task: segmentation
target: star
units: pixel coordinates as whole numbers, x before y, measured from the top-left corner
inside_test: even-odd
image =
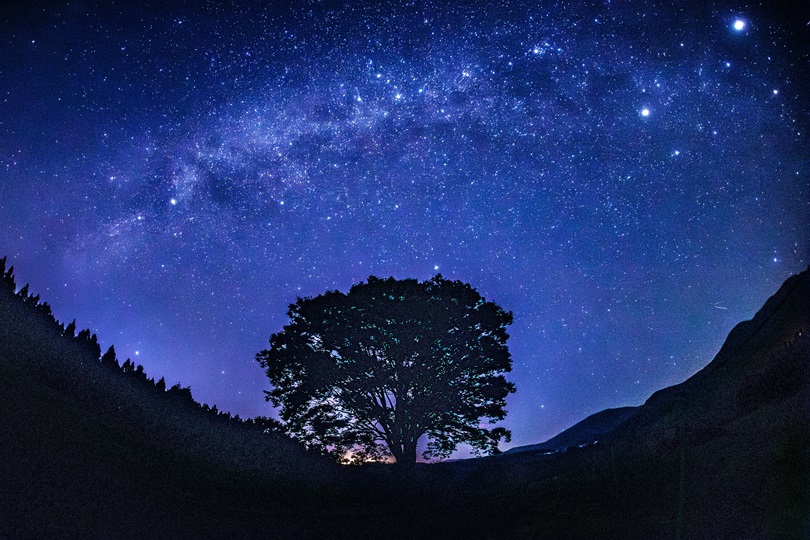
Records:
[[[745,21],[741,19],[736,19],[733,24],[732,26],[735,31],[739,32],[743,31],[746,27],[747,26]]]

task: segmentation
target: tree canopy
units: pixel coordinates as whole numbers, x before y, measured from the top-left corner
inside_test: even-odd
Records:
[[[368,278],[367,282],[355,285],[346,293],[331,291],[312,298],[299,299],[288,307],[289,324],[270,338],[270,348],[256,354],[273,387],[266,396],[280,411],[286,432],[309,446],[348,462],[393,457],[398,464],[409,469],[415,463],[419,438],[429,436],[424,457],[447,457],[464,441],[478,452],[495,453],[501,437],[508,441],[511,433],[502,427],[486,428],[505,417],[505,397],[516,389],[503,375],[512,369],[506,328],[512,321],[512,314],[482,297],[471,285],[437,276],[427,281]]]

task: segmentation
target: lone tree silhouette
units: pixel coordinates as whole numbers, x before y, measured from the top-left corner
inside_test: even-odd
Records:
[[[499,439],[509,440],[511,432],[501,427],[490,429],[481,426],[505,418],[505,397],[516,389],[502,374],[511,370],[511,358],[506,343],[513,314],[488,301],[469,285],[437,276],[427,281],[368,278],[368,282],[355,285],[346,294],[334,290],[312,298],[299,299],[287,310],[291,322],[270,338],[270,348],[256,355],[274,388],[265,397],[279,408],[286,433],[346,463],[393,457],[400,468],[409,469],[415,465],[419,438],[427,434],[429,441],[423,457],[448,457],[459,443],[466,442],[478,452],[496,453]]]

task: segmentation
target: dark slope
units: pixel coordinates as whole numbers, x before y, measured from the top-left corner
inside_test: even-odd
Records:
[[[684,383],[656,392],[634,415],[592,445],[551,454],[519,453],[438,465],[433,470],[433,480],[452,502],[444,511],[463,508],[473,537],[499,536],[498,531],[509,530],[512,537],[539,538],[810,538],[810,285],[807,271],[788,279],[752,320],[738,324],[712,362]]]
[[[617,451],[628,456],[675,456],[679,465],[676,523],[680,523],[683,530],[699,532],[708,537],[803,538],[810,538],[810,334],[810,276],[807,270],[788,279],[753,318],[736,326],[714,359],[702,370],[681,384],[656,392],[629,421],[619,426],[608,441]]]
[[[807,270],[788,279],[751,320],[740,323],[732,330],[715,358],[704,368],[684,382],[661,390],[653,394],[630,421],[617,430],[615,437],[642,439],[652,446],[670,430],[681,423],[694,429],[714,433],[718,428],[765,406],[806,394],[809,382],[808,357],[805,350],[810,312],[810,280]]]
[[[604,435],[614,430],[618,425],[632,417],[639,407],[622,407],[603,410],[588,417],[543,443],[515,447],[504,452],[503,456],[526,452],[545,453],[563,451],[570,447],[594,443]]]
[[[613,431],[640,411],[639,416],[616,432],[613,437],[626,437],[632,433],[649,435],[661,421],[665,421],[677,408],[678,414],[687,413],[678,407],[688,407],[691,412],[711,410],[714,423],[725,421],[741,412],[783,395],[796,392],[807,380],[803,378],[802,366],[794,356],[787,362],[780,362],[774,353],[781,343],[787,349],[802,334],[810,305],[807,271],[788,279],[776,294],[770,298],[753,319],[739,324],[731,331],[720,351],[706,367],[683,383],[666,388],[654,393],[642,407],[624,407],[604,410],[590,416],[543,443],[516,447],[504,452],[504,456],[524,452],[546,453],[565,450],[569,447],[592,443]]]
[[[301,507],[322,501],[312,495],[330,490],[338,471],[333,463],[308,453],[285,436],[268,430],[273,425],[240,421],[195,404],[188,389],[169,389],[146,378],[141,369],[127,364],[124,370],[108,356],[102,364],[95,337],[84,331],[76,337],[53,319],[49,308],[27,293],[27,286],[17,294],[11,273],[0,271],[0,520],[0,538],[145,537],[189,538],[251,536],[257,532],[301,530]]]

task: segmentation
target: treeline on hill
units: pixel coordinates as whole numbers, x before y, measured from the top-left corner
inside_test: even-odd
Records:
[[[0,258],[0,479],[0,537],[68,537],[72,532],[81,537],[192,537],[230,530],[235,521],[240,529],[249,531],[251,519],[263,532],[271,522],[282,531],[297,524],[298,506],[330,492],[339,472],[334,463],[307,450],[281,433],[277,421],[267,418],[243,420],[194,401],[190,389],[148,378],[143,368],[128,359],[120,365],[112,346],[102,355],[96,336],[86,329],[76,333],[75,321],[65,326],[56,320],[49,305],[30,293],[28,284],[17,291],[13,271]]]

